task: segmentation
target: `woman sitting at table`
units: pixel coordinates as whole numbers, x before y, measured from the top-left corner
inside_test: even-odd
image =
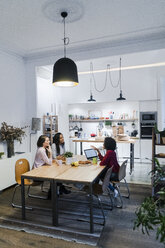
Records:
[[[104,143],[103,148],[106,149],[106,153],[105,156],[102,156],[98,148],[92,146],[98,153],[99,159],[101,160],[100,165],[106,165],[106,169],[104,173],[102,174],[100,179],[103,180],[104,177],[108,169],[113,166],[112,172],[110,180],[115,181],[117,180],[118,182],[118,175],[120,167],[118,163],[115,150],[116,148],[116,142],[113,138],[109,137],[106,137],[104,141]],[[109,183],[109,187],[114,193],[114,197],[117,197],[118,195],[118,191],[110,184]]]
[[[59,132],[55,134],[53,138],[52,151],[53,159],[56,159],[61,160],[63,157],[64,152],[65,154],[65,145],[64,138],[62,133]],[[60,194],[67,194],[71,193],[71,191],[65,188],[65,186],[59,183],[58,185],[60,186],[59,191]]]
[[[65,153],[65,145],[64,138],[62,133],[59,132],[55,134],[53,138],[52,151],[53,159],[58,158],[56,159],[60,159],[63,154]]]
[[[38,140],[37,143],[37,151],[35,156],[34,165],[33,163],[33,168],[37,168],[44,165],[52,165],[52,152],[49,139],[46,135],[41,135]]]

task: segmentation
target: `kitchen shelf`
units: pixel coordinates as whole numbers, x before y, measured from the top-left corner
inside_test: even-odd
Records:
[[[75,119],[73,120],[69,120],[69,122],[102,122],[100,121],[104,122],[106,121],[117,122],[134,122],[139,120],[137,119],[82,119],[84,120],[80,119]]]
[[[58,132],[58,116],[54,115],[50,116],[52,115],[45,115],[47,116],[43,116],[43,134],[48,136],[50,139],[51,145],[53,142],[53,136],[56,135],[54,134]]]
[[[165,154],[163,155],[155,154],[155,157],[158,158],[165,158]]]

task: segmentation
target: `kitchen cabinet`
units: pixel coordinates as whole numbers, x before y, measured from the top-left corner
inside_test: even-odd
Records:
[[[53,143],[53,136],[56,135],[54,134],[58,132],[58,116],[56,115],[45,115],[47,116],[43,116],[43,134],[49,137],[51,144]]]

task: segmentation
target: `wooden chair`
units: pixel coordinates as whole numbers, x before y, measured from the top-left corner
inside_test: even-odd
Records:
[[[30,169],[29,162],[25,159],[20,159],[16,161],[15,168],[15,179],[17,183],[17,184],[14,189],[12,200],[12,207],[19,208],[23,207],[20,205],[15,204],[14,201],[15,194],[18,187],[21,187],[21,175],[29,171]],[[27,179],[24,180],[24,185],[29,187],[32,186],[36,186],[40,184],[41,183],[35,183],[31,180]],[[40,198],[42,197],[38,196],[36,197],[42,199]],[[31,208],[25,207],[28,209],[33,209]]]
[[[120,191],[120,183],[123,179],[124,181],[124,185],[125,185],[127,189],[128,195],[124,196],[124,197],[128,198],[130,197],[130,193],[128,185],[125,176],[126,178],[126,173],[127,161],[129,160],[125,160],[120,167],[119,174],[118,176],[119,180],[117,181],[112,181],[111,179],[111,182],[113,185],[118,191],[121,204],[122,205],[117,206],[121,208],[123,207],[123,202],[122,197]]]

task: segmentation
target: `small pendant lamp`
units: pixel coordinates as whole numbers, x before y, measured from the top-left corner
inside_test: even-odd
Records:
[[[69,38],[67,37],[65,37],[65,18],[67,17],[68,13],[66,12],[61,12],[61,15],[63,19],[64,25],[64,58],[62,58],[55,62],[53,69],[53,85],[63,87],[70,87],[78,85],[78,76],[77,67],[74,61],[66,57],[66,45],[70,44],[69,43]]]
[[[89,97],[88,102],[95,102],[97,101],[93,98],[92,91],[92,82],[90,78],[90,99]]]
[[[115,99],[118,101],[126,100],[127,99],[122,96],[121,82],[121,57],[120,59],[120,68],[119,73],[120,87],[120,94],[119,98]]]

